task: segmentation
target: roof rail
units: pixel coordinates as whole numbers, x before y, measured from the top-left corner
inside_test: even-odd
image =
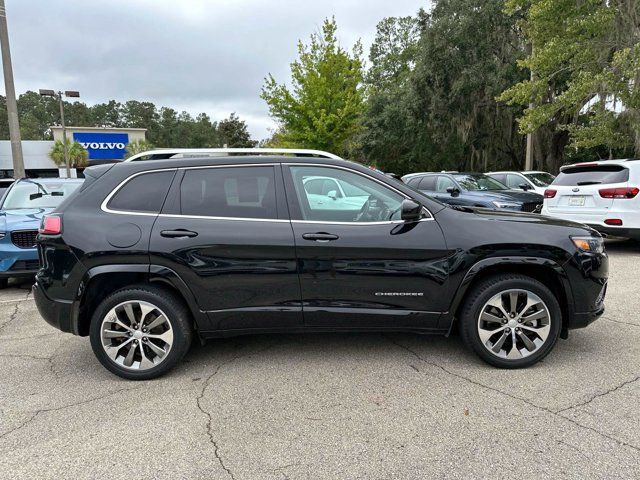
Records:
[[[174,158],[183,158],[203,156],[219,156],[242,155],[289,155],[301,157],[317,157],[335,159],[342,159],[338,156],[324,151],[311,149],[263,148],[178,148],[176,149],[170,148],[164,149],[156,149],[143,152],[134,155],[125,160],[126,162]]]

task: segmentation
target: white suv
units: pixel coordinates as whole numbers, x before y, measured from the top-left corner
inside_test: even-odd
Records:
[[[610,160],[578,164],[562,167],[558,176],[545,192],[542,214],[587,224],[599,231],[617,236],[640,239],[640,160]]]
[[[519,172],[515,171],[502,171],[498,172],[491,172],[486,174],[489,176],[513,189],[521,189],[530,190],[543,196],[545,190],[549,184],[551,184],[555,177],[549,173],[541,171],[523,171]]]

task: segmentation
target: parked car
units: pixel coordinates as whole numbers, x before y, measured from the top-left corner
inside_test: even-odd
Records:
[[[84,188],[52,213],[44,216],[38,238],[42,265],[33,288],[37,307],[46,321],[62,331],[89,337],[98,360],[113,373],[128,379],[147,379],[160,376],[180,361],[195,336],[202,339],[259,332],[358,331],[399,331],[444,334],[459,327],[464,342],[489,364],[506,368],[527,367],[549,354],[559,336],[566,337],[568,329],[584,327],[603,314],[608,262],[600,234],[579,224],[515,212],[449,207],[367,167],[335,158],[234,156],[133,161],[87,168]],[[367,192],[365,204],[319,209],[305,186],[314,179],[332,179],[345,191]]]
[[[36,240],[39,225],[43,215],[52,211],[66,198],[81,185],[82,180],[66,180],[65,179],[22,179],[15,182],[8,188],[0,204],[0,288],[6,288],[9,278],[29,277],[34,275],[39,268]]]
[[[530,212],[540,211],[544,197],[536,193],[509,189],[503,184],[486,175],[477,173],[442,172],[440,173],[427,173],[407,175],[403,179],[409,186],[450,205],[503,209]]]
[[[512,189],[516,189],[529,190],[542,195],[549,184],[554,180],[555,176],[549,173],[541,171],[523,171],[519,172],[513,171],[503,171],[499,172],[493,172],[487,173],[487,175]]]
[[[303,185],[311,208],[321,210],[351,210],[360,209],[369,197],[367,192],[338,179],[327,177],[317,177],[311,176],[304,179]]]
[[[601,232],[617,236],[633,238],[640,240],[640,160],[608,160],[596,162],[575,164],[563,167],[558,176],[545,192],[543,214],[587,224]]]
[[[0,201],[8,189],[15,181],[14,179],[10,178],[1,178],[0,181]]]

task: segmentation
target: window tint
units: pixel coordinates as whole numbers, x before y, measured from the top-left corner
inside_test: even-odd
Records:
[[[169,171],[155,172],[142,174],[135,177],[128,181],[122,188],[117,191],[108,204],[108,208],[116,210],[152,213],[159,213],[161,209],[168,190],[176,170],[167,170]]]
[[[181,213],[187,215],[246,218],[276,219],[277,215],[274,173],[273,166],[263,167],[232,167],[226,168],[192,169],[185,172],[181,185]]]
[[[496,180],[501,183],[506,184],[506,175],[504,174],[491,174],[490,177]]]
[[[552,183],[552,185],[569,186],[620,183],[627,182],[629,178],[629,170],[623,166],[617,165],[599,165],[597,166],[579,166],[567,168],[560,173]]]
[[[506,184],[509,188],[516,189],[520,188],[520,184],[524,184],[528,183],[525,180],[521,178],[517,175],[511,174],[507,174]]]
[[[528,179],[535,185],[538,187],[545,187],[552,183],[555,178],[555,176],[545,172],[537,172],[535,173],[524,173],[524,176]]]
[[[419,183],[420,179],[419,177],[413,177],[408,180],[407,185],[412,187],[417,188]]]
[[[439,192],[446,192],[448,187],[456,187],[455,183],[449,177],[445,176],[438,176],[437,178],[436,191]]]
[[[428,176],[422,178],[419,185],[419,190],[431,191],[435,191],[436,181],[436,177],[434,176]]]
[[[345,170],[327,167],[317,167],[291,166],[291,171],[299,205],[304,220],[333,222],[363,222],[400,220],[400,207],[404,197],[387,187],[365,176]],[[338,184],[342,187],[342,192],[337,196],[330,195],[326,192],[314,189],[310,190],[306,188],[308,182],[315,181],[321,178],[327,183]]]

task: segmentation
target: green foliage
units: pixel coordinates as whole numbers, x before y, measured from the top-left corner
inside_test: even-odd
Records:
[[[279,123],[278,143],[283,147],[297,147],[322,149],[341,155],[346,155],[354,149],[354,139],[360,128],[360,117],[364,109],[362,48],[360,42],[356,43],[350,54],[339,45],[336,35],[337,27],[334,19],[326,19],[323,24],[321,32],[312,34],[308,46],[299,41],[298,48],[299,58],[291,64],[291,90],[285,84],[278,84],[272,75],[268,74],[260,96],[267,102],[271,116]]]
[[[126,149],[125,154],[125,158],[128,158],[134,155],[150,150],[154,148],[150,142],[143,140],[137,140],[128,143]]]
[[[415,19],[399,18],[386,19],[379,23],[377,35],[371,50],[370,60],[374,65],[367,77],[369,94],[366,114],[363,120],[365,128],[362,141],[364,156],[384,170],[400,173],[419,170],[465,169],[476,170],[518,166],[524,154],[524,140],[515,127],[515,116],[520,109],[497,104],[494,97],[509,86],[523,78],[515,63],[523,54],[513,19],[504,13],[502,0],[439,0],[429,14],[421,11]]]
[[[88,164],[88,152],[84,149],[80,143],[74,141],[72,142],[67,138],[66,144],[68,149],[69,163],[71,168],[82,167],[86,167]],[[49,156],[57,166],[61,167],[65,166],[64,145],[61,140],[57,140],[52,147],[49,153]]]
[[[613,0],[606,2],[599,0],[507,0],[507,6],[510,12],[522,18],[521,25],[527,40],[533,47],[533,52],[519,64],[533,73],[533,78],[519,82],[505,91],[498,99],[513,105],[530,105],[519,119],[520,130],[524,133],[534,132],[541,128],[551,128],[568,131],[569,146],[577,150],[604,147],[612,155],[630,153],[629,148],[634,145],[635,154],[640,156],[640,31],[638,27],[640,20],[640,3],[636,0]]]
[[[220,147],[225,143],[249,146],[253,145],[245,122],[234,114],[227,120],[223,129],[229,140],[224,143],[218,130],[221,122],[212,121],[208,115],[201,113],[194,118],[187,112],[178,113],[175,109],[164,107],[158,108],[152,103],[132,100],[124,103],[111,100],[107,102],[88,106],[82,102],[64,102],[66,124],[70,126],[86,126],[146,128],[148,141],[159,147],[192,148]],[[50,97],[42,97],[37,92],[28,91],[17,98],[22,140],[49,140],[53,137],[49,127],[60,124],[59,104],[57,100]],[[9,139],[5,98],[0,95],[0,139]]]
[[[219,122],[218,127],[219,142],[224,146],[225,145],[229,148],[250,148],[255,147],[257,143],[251,139],[246,123],[237,116],[234,111],[227,119],[225,119]]]

